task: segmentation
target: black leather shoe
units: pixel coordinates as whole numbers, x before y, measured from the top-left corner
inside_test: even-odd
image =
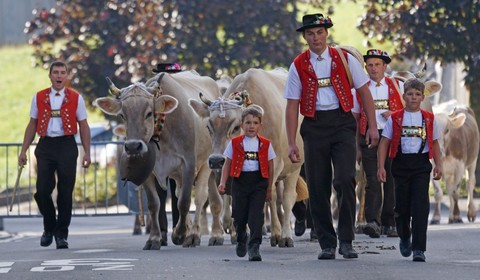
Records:
[[[419,250],[414,250],[413,253],[413,261],[418,262],[425,262],[426,260],[425,256],[423,251]]]
[[[59,249],[68,249],[68,243],[66,239],[64,238],[55,238],[56,244],[56,248]]]
[[[51,245],[53,241],[53,233],[49,232],[43,232],[41,239],[40,244],[42,247],[47,247]]]
[[[296,220],[295,223],[294,231],[296,236],[301,236],[305,233],[306,229],[306,224],[305,220],[299,221],[301,220]]]
[[[259,249],[259,245],[257,244],[253,244],[255,245],[249,246],[248,252],[249,256],[249,261],[262,261],[261,254],[260,256]]]
[[[343,255],[344,258],[358,258],[358,253],[355,251],[350,243],[342,243],[341,241],[339,249],[339,254]]]
[[[405,257],[409,257],[412,253],[412,247],[410,239],[404,240],[400,239],[399,248],[402,256]]]
[[[373,238],[379,238],[380,236],[380,226],[375,222],[368,222],[363,228],[364,233],[370,237]]]
[[[168,240],[167,233],[166,231],[162,231],[161,234],[161,246],[167,246],[168,244]]]
[[[324,248],[326,249],[322,249],[321,253],[318,255],[318,259],[335,259],[335,248]]]
[[[310,241],[318,241],[318,237],[316,233],[313,229],[311,229],[310,234]]]
[[[247,251],[247,244],[244,242],[238,242],[236,246],[236,253],[238,257],[244,257],[246,255]]]

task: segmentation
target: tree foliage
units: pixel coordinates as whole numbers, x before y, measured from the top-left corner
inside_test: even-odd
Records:
[[[111,77],[114,82],[120,86],[152,76],[151,69],[159,62],[179,62],[186,69],[194,69],[202,74],[216,78],[226,75],[233,76],[251,67],[273,68],[279,66],[287,66],[303,47],[294,30],[298,27],[297,14],[297,0],[270,0],[266,1],[246,0],[236,4],[223,0],[196,1],[184,0],[58,0],[56,8],[49,10],[42,9],[34,11],[34,18],[26,23],[25,32],[31,34],[30,44],[34,47],[34,56],[36,65],[46,67],[54,60],[59,59],[66,61],[72,70],[72,82],[74,87],[79,88],[89,101],[106,93],[105,75]]]
[[[411,58],[430,59],[446,63],[451,62],[461,62],[465,65],[466,77],[465,82],[471,93],[470,98],[471,105],[479,117],[480,113],[480,35],[480,4],[478,0],[459,0],[455,1],[429,0],[406,1],[402,0],[367,0],[367,8],[359,27],[370,38],[381,42],[386,40],[394,42],[397,54]]]

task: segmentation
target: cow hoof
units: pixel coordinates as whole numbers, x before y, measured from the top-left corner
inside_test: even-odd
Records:
[[[452,224],[456,224],[463,223],[463,220],[460,218],[452,218],[454,219],[449,219],[449,222],[447,223]]]
[[[200,237],[196,235],[189,235],[185,240],[183,244],[183,247],[187,248],[188,247],[195,247],[200,245]]]
[[[278,247],[282,248],[289,247],[287,248],[294,247],[293,243],[293,239],[289,238],[283,238],[279,241],[278,246]]]
[[[152,241],[148,240],[145,244],[145,247],[144,245],[143,250],[150,250],[152,246]]]
[[[280,238],[277,236],[271,236],[270,241],[271,248],[272,247],[277,247],[275,246],[279,245],[280,241]]]
[[[363,232],[364,224],[358,224],[355,229],[355,233],[358,234],[363,234]]]
[[[160,241],[156,241],[148,240],[143,248],[143,250],[160,250],[161,246]]]
[[[132,234],[135,235],[141,235],[142,233],[142,229],[140,228],[135,228]]]
[[[209,243],[208,246],[222,246],[224,242],[224,238],[222,237],[212,237],[209,239]]]
[[[183,236],[176,236],[172,234],[172,242],[176,245],[182,245],[184,243],[185,239],[185,237]]]
[[[440,224],[440,220],[436,220],[432,219],[430,222],[430,225],[439,225]]]

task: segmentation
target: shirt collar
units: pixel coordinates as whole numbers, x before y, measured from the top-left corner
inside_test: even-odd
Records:
[[[65,96],[65,88],[63,88],[59,91],[58,91],[62,97]],[[52,96],[57,92],[52,86],[50,93],[51,97]]]
[[[323,59],[327,59],[331,57],[329,51],[328,47],[319,55],[318,55],[310,50],[309,49],[310,53],[310,56],[311,60],[317,60],[317,59],[320,55]]]

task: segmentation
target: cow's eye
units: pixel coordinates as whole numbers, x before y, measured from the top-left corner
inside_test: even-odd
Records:
[[[151,113],[153,112],[149,112],[148,114],[147,112],[145,119],[151,118],[153,114]]]

